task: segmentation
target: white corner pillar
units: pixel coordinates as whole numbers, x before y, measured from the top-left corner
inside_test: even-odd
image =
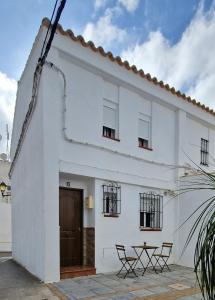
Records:
[[[62,105],[62,83],[57,72],[45,65],[42,76],[43,92],[44,90],[43,99],[44,99],[43,106],[43,116],[44,126],[43,130],[44,146],[43,164],[44,168],[44,207],[45,253],[44,280],[46,282],[55,282],[60,280],[60,260],[59,237],[59,162],[60,127],[61,123],[60,114],[63,110],[58,106]]]

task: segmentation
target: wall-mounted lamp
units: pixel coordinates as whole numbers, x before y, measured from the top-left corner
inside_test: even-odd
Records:
[[[11,193],[6,193],[4,192],[8,189],[8,185],[7,185],[3,182],[1,182],[0,185],[0,189],[2,196],[2,197],[6,197],[11,196]]]
[[[91,195],[87,197],[86,198],[85,203],[85,207],[89,209],[92,209],[94,205],[93,204],[93,196]]]

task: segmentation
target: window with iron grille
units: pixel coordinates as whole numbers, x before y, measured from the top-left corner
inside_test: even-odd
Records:
[[[103,213],[106,215],[117,215],[121,213],[121,187],[116,184],[112,184],[108,185],[103,185]]]
[[[200,163],[203,165],[208,166],[209,150],[209,141],[205,139],[201,138],[201,148],[200,153],[201,159]]]
[[[151,193],[140,193],[140,226],[141,228],[150,229],[162,229],[163,223],[163,196],[157,194]]]

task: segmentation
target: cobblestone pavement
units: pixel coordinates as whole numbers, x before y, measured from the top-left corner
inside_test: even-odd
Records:
[[[57,300],[61,298],[59,298],[51,292],[49,288],[44,284],[43,284],[24,269],[17,264],[9,257],[2,257],[2,254],[0,257],[0,299],[3,300]]]
[[[113,300],[128,300],[132,299],[157,300],[172,300],[176,299],[181,300],[197,300],[201,299],[201,295],[199,291],[194,272],[191,268],[187,268],[175,265],[171,265],[171,271],[167,271],[162,273],[156,274],[151,271],[142,276],[135,278],[130,277],[125,279],[119,278],[112,274],[100,274],[92,276],[61,280],[61,281],[52,285],[53,289],[56,290],[64,295],[65,299],[72,299],[70,300],[80,299],[89,300],[87,299],[104,300],[110,299]]]

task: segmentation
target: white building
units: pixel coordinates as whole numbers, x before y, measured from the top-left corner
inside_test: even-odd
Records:
[[[193,248],[187,254],[186,259],[180,259],[180,250],[183,237],[176,230],[183,215],[183,209],[189,212],[189,203],[183,208],[179,198],[172,198],[172,191],[178,188],[178,180],[185,172],[191,162],[189,158],[209,171],[213,170],[209,154],[215,153],[215,113],[211,110],[147,75],[125,62],[100,48],[96,48],[92,42],[86,43],[82,37],[75,37],[71,31],[65,31],[59,26],[47,59],[51,64],[47,63],[44,67],[40,81],[36,105],[28,121],[28,125],[24,137],[20,140],[21,131],[32,95],[33,75],[49,22],[45,19],[41,26],[18,86],[11,150],[12,161],[17,152],[16,158],[11,169],[12,201],[13,258],[46,283],[60,280],[60,268],[67,266],[88,265],[95,268],[97,273],[118,270],[119,266],[114,246],[117,242],[129,246],[145,242],[159,246],[163,241],[175,243],[171,262],[192,265]],[[22,142],[17,153],[18,141]],[[151,203],[150,207],[143,206],[146,203]]]
[[[0,193],[0,252],[11,252],[11,243],[12,239],[11,232],[11,197],[6,195],[10,195],[10,181],[8,175],[10,167],[10,163],[8,160],[4,160],[0,158],[0,183],[3,182],[7,185],[7,189],[4,194],[4,198],[1,192]]]

